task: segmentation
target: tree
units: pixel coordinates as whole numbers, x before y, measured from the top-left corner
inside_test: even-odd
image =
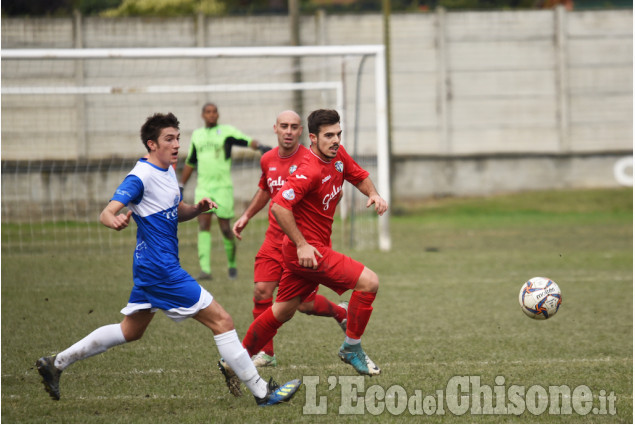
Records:
[[[91,15],[97,15],[106,10],[116,8],[121,4],[123,0],[81,0],[79,6],[79,10],[82,14],[86,16]]]
[[[196,14],[200,12],[209,15],[220,15],[224,14],[226,10],[226,6],[223,0],[125,0],[116,8],[107,10],[101,13],[102,16],[110,17],[133,16],[179,16]]]

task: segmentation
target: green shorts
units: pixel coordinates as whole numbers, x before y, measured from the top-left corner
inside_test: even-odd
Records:
[[[222,188],[218,188],[211,191],[197,186],[195,190],[195,204],[199,202],[202,198],[207,197],[211,198],[219,207],[215,210],[211,210],[217,217],[225,219],[230,219],[234,218],[234,206],[233,189],[232,187]]]

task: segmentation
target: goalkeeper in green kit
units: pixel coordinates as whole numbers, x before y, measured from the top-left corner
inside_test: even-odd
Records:
[[[222,235],[224,247],[228,261],[228,277],[234,280],[237,276],[236,261],[236,243],[231,228],[230,221],[234,216],[234,208],[233,185],[231,177],[231,152],[233,146],[248,147],[265,153],[270,147],[261,145],[255,140],[229,125],[218,124],[219,115],[217,106],[212,103],[206,103],[202,109],[202,117],[205,123],[205,127],[197,129],[192,133],[191,141],[180,183],[181,189],[187,182],[195,168],[197,172],[197,183],[195,191],[195,203],[208,196],[217,204],[218,208],[199,215],[198,252],[201,271],[198,280],[212,279],[210,262],[211,258],[211,235],[210,231],[212,214],[216,214]]]

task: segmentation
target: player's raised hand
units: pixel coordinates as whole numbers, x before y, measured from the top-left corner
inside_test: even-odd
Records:
[[[374,195],[369,196],[368,201],[366,206],[367,208],[374,204],[375,205],[375,209],[378,215],[382,215],[386,212],[388,208],[388,204],[387,201],[377,194],[372,194]]]
[[[249,219],[243,215],[235,222],[233,227],[232,230],[234,235],[240,240],[242,240],[241,232],[242,232],[247,225],[249,221]]]

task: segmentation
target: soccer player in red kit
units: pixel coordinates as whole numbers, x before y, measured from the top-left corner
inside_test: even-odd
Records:
[[[275,303],[254,320],[242,342],[251,355],[256,354],[284,323],[292,318],[301,303],[315,291],[319,284],[329,287],[340,295],[349,290],[353,290],[348,307],[346,336],[338,354],[343,361],[352,365],[360,375],[379,375],[380,370],[361,348],[361,339],[373,309],[372,304],[379,286],[378,275],[361,263],[331,249],[332,222],[336,207],[341,197],[344,180],[348,181],[368,198],[367,207],[373,205],[379,216],[386,212],[388,204],[378,193],[367,172],[354,161],[340,144],[342,133],[338,111],[321,109],[312,112],[307,120],[311,145],[303,160],[273,199],[271,210],[285,235],[282,245],[284,268]]]
[[[300,144],[300,139],[303,129],[300,116],[294,111],[287,110],[280,113],[277,117],[273,128],[278,140],[278,146],[262,156],[260,161],[262,172],[257,191],[249,205],[233,226],[233,234],[242,241],[242,232],[251,218],[269,203],[269,200],[275,196],[287,179],[297,168],[308,149]],[[255,259],[254,272],[254,300],[253,315],[254,319],[273,305],[273,295],[282,275],[283,267],[283,259],[281,245],[284,235],[269,208],[269,225],[265,235],[265,239]],[[313,292],[297,309],[302,312],[311,315],[333,317],[344,330],[346,330],[347,303],[335,304],[322,295]],[[273,338],[251,359],[257,367],[276,366],[277,362],[273,346]]]

